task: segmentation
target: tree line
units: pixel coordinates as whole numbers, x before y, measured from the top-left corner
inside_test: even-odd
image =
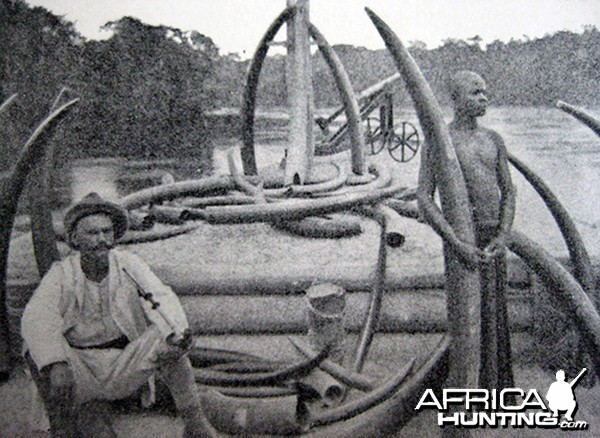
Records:
[[[216,134],[207,124],[207,113],[222,107],[240,108],[248,61],[240,59],[236,54],[222,55],[211,38],[196,31],[184,31],[173,27],[148,25],[133,17],[125,17],[104,26],[113,33],[104,41],[87,40],[78,33],[72,23],[40,7],[30,7],[22,0],[3,0],[0,6],[0,100],[19,92],[19,98],[10,110],[11,118],[4,115],[0,121],[0,144],[6,168],[37,122],[47,113],[53,100],[62,87],[81,100],[68,122],[53,138],[60,143],[59,156],[66,157],[116,155],[140,158],[157,158],[176,155],[195,156],[208,160],[211,155],[209,138]],[[493,42],[484,46],[477,35],[467,40],[447,39],[440,47],[430,50],[418,41],[409,44],[409,48],[442,104],[448,104],[446,85],[449,75],[458,70],[468,69],[480,72],[488,83],[493,105],[551,105],[558,99],[585,106],[600,106],[600,33],[594,26],[586,26],[582,33],[562,31],[542,38]],[[375,51],[348,45],[336,45],[335,49],[347,70],[354,88],[359,91],[394,73],[395,68],[386,50]],[[267,58],[261,76],[257,101],[263,108],[286,106],[285,57],[278,55]],[[316,106],[335,107],[340,101],[330,72],[320,54],[316,53],[312,64]],[[411,105],[401,84],[397,81],[395,98],[399,104]]]

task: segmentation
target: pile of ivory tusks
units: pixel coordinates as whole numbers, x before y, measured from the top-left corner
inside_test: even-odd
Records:
[[[390,173],[386,166],[374,165],[369,167],[368,177],[351,175],[338,164],[330,163],[337,171],[331,179],[313,184],[283,186],[278,180],[262,180],[257,177],[246,177],[238,171],[230,153],[229,158],[230,175],[209,177],[172,183],[148,188],[132,193],[122,198],[121,205],[129,211],[130,221],[135,231],[130,231],[124,238],[124,243],[137,243],[146,235],[151,239],[159,238],[162,233],[181,233],[193,230],[196,226],[190,226],[187,221],[201,220],[211,224],[235,224],[261,222],[272,224],[275,228],[305,237],[334,238],[356,235],[362,232],[359,218],[330,214],[347,212],[360,205],[377,203],[407,191]],[[151,228],[155,222],[172,225],[160,231],[153,232]]]

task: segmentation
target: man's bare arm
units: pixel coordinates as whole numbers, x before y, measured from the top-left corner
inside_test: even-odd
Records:
[[[494,140],[498,148],[497,176],[500,194],[500,206],[498,234],[490,243],[486,249],[490,253],[504,247],[508,234],[511,230],[515,215],[516,203],[516,194],[514,186],[511,179],[508,162],[508,155],[502,138],[496,133],[494,133]]]
[[[430,154],[429,148],[426,147],[422,149],[429,152],[423,154],[419,174],[417,196],[419,208],[426,221],[446,243],[470,265],[475,265],[484,261],[484,256],[481,250],[475,246],[467,244],[459,239],[439,208],[434,201],[434,196],[436,188],[436,182],[434,168],[434,163]]]

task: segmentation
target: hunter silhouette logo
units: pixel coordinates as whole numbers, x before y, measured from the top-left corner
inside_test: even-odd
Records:
[[[575,386],[588,369],[584,368],[571,382],[567,382],[564,370],[559,370],[556,374],[556,382],[551,384],[546,395],[547,404],[535,388],[527,391],[520,388],[491,389],[451,388],[442,390],[441,394],[429,389],[425,390],[415,409],[418,411],[425,408],[436,408],[438,412],[437,422],[440,427],[451,426],[469,428],[509,428],[559,428],[565,430],[583,430],[588,428],[588,423],[584,421],[574,421],[573,417],[576,410],[577,404],[573,390]],[[561,421],[561,412],[565,412],[565,419]],[[520,400],[515,404],[516,399]]]
[[[550,410],[553,412],[553,417],[559,417],[559,411],[566,411],[565,419],[571,422],[573,421],[573,415],[576,409],[577,405],[573,391],[573,387],[577,384],[579,380],[588,369],[583,368],[576,378],[569,383],[565,381],[565,372],[562,370],[557,371],[556,376],[556,382],[552,383],[545,398],[548,400]]]

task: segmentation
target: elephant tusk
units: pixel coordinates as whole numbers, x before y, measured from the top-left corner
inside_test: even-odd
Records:
[[[466,186],[459,162],[440,108],[430,88],[414,60],[395,34],[383,20],[366,7],[367,13],[384,41],[411,96],[426,140],[422,155],[424,160],[431,160],[437,158],[439,183],[438,188],[445,216],[461,241],[471,244],[475,242],[470,206]],[[481,353],[480,336],[481,328],[479,276],[477,272],[469,269],[464,266],[452,256],[445,257],[447,281],[448,307],[449,331],[452,336],[452,345],[450,351],[450,367],[449,384],[454,387],[478,387]],[[431,161],[425,161],[424,166],[432,165]]]
[[[342,211],[359,204],[372,203],[391,196],[405,189],[398,181],[393,181],[389,187],[365,193],[355,193],[328,198],[318,198],[309,200],[295,199],[271,204],[251,205],[241,205],[218,207],[206,207],[205,212],[207,222],[213,224],[223,224],[280,221],[301,219],[307,216],[312,216]]]
[[[372,208],[364,207],[359,210],[360,213],[376,221],[380,226],[380,234],[379,245],[374,283],[371,291],[367,313],[365,317],[355,353],[353,367],[353,371],[358,372],[362,370],[365,361],[378,323],[384,291],[385,276],[387,261],[386,239],[388,220],[380,205]]]
[[[241,153],[243,169],[245,175],[257,175],[257,169],[254,145],[254,128],[256,97],[260,73],[269,48],[269,44],[273,39],[283,24],[290,19],[296,7],[289,7],[280,13],[272,23],[258,45],[253,57],[249,68],[243,95],[241,112],[242,124],[242,140]]]
[[[568,212],[544,181],[527,166],[521,161],[509,153],[508,158],[511,163],[525,178],[533,188],[537,191],[554,218],[562,234],[568,249],[573,266],[575,277],[582,286],[585,291],[589,293],[594,289],[594,280],[590,258],[582,238]]]
[[[310,371],[317,367],[329,354],[329,350],[326,348],[309,360],[270,372],[252,373],[253,374],[239,373],[240,374],[213,371],[202,369],[195,369],[195,378],[196,382],[203,385],[220,386],[234,386],[238,387],[249,386],[260,386],[280,384],[287,380],[307,375]]]
[[[58,249],[56,236],[54,231],[52,214],[48,202],[50,198],[50,172],[53,167],[54,145],[50,144],[40,158],[41,164],[32,170],[30,178],[30,184],[34,188],[31,192],[30,200],[31,214],[31,228],[34,253],[37,264],[40,277],[44,276],[54,262],[60,260],[60,254]],[[58,107],[68,88],[62,88],[56,98],[52,105],[51,112]]]
[[[335,408],[328,409],[310,419],[311,427],[322,426],[341,421],[354,417],[383,402],[395,394],[412,370],[415,362],[412,358],[400,371],[390,378],[379,387],[359,399],[340,406]]]
[[[29,138],[23,147],[18,160],[9,177],[7,184],[3,189],[0,198],[0,222],[2,226],[0,233],[0,354],[0,373],[8,369],[8,327],[6,301],[6,281],[9,245],[18,202],[27,178],[31,170],[35,166],[47,147],[47,142],[39,141],[45,138],[42,134],[47,128],[60,119],[70,107],[76,103],[79,99],[74,99],[61,106],[49,114],[38,126]]]
[[[13,103],[16,98],[18,94],[15,93],[5,100],[0,106],[0,115],[5,111],[6,111],[9,106]]]
[[[600,136],[600,121],[587,112],[581,108],[573,105],[571,105],[562,101],[558,101],[556,104],[557,107],[566,113],[571,115],[582,123],[590,128],[596,135]]]
[[[572,314],[581,335],[589,346],[589,351],[594,352],[600,351],[600,317],[592,302],[580,285],[563,266],[539,245],[520,233],[514,231],[509,235],[508,248],[520,257],[549,287],[565,306],[566,310]],[[596,371],[600,376],[600,355],[592,353],[591,357],[595,364]]]
[[[375,387],[375,383],[370,378],[347,369],[328,359],[325,359],[319,367],[324,371],[330,374],[342,383],[362,391],[370,391]],[[311,348],[298,339],[294,339],[290,337],[288,339],[297,350],[306,357],[310,357],[315,354]]]
[[[350,136],[351,146],[352,171],[356,174],[362,175],[366,172],[365,158],[364,136],[362,130],[360,111],[350,80],[342,64],[337,55],[316,26],[309,22],[309,34],[316,42],[322,55],[329,67],[332,73],[341,98],[344,106],[348,124],[348,132]]]

